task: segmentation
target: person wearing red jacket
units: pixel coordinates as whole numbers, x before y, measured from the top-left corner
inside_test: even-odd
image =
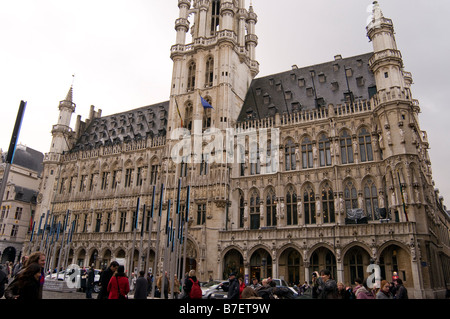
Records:
[[[108,299],[127,299],[126,295],[127,296],[130,290],[129,283],[129,281],[124,272],[124,266],[119,266],[117,271],[114,276],[110,279],[107,289],[108,293]]]

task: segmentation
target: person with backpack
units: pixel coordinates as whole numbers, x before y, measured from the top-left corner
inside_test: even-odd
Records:
[[[187,278],[185,279],[185,283],[183,288],[185,293],[185,299],[201,299],[202,297],[202,292],[199,283],[198,279],[197,279],[195,270],[190,270],[190,271]]]

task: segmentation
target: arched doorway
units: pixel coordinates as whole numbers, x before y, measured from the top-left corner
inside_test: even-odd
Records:
[[[311,254],[310,261],[310,273],[316,271],[318,272],[324,269],[326,269],[330,271],[333,279],[337,279],[337,267],[336,260],[335,256],[331,250],[325,247],[319,247]]]
[[[302,284],[304,278],[303,261],[301,255],[296,249],[292,248],[287,248],[281,255],[279,259],[279,272],[280,278],[283,277],[289,284],[293,283],[297,285],[301,282]]]
[[[94,268],[98,268],[98,250],[96,249],[95,248],[92,252],[90,257],[88,266],[94,266]]]
[[[272,269],[273,271],[272,262],[272,258],[269,252],[262,248],[260,248],[253,253],[250,259],[250,278],[256,278],[261,281],[263,278],[272,277]]]
[[[411,257],[409,253],[404,249],[397,245],[391,244],[384,248],[380,255],[379,259],[379,263],[381,274],[381,278],[390,281],[394,280],[397,275],[402,281],[405,286],[414,287],[412,272],[411,267]]]
[[[366,271],[371,262],[371,258],[369,254],[366,250],[359,246],[355,246],[350,249],[344,256],[344,272],[345,276],[344,277],[346,282],[343,284],[349,285],[353,285],[356,278],[364,280],[369,275]]]
[[[86,258],[86,252],[83,248],[78,254],[77,262],[76,263],[78,266],[83,267],[84,265],[84,261]]]
[[[232,249],[226,253],[223,260],[223,272],[222,276],[223,279],[227,279],[230,273],[235,272],[243,276],[245,272],[244,268],[244,264],[243,257],[239,251],[235,249]]]
[[[13,247],[6,247],[2,253],[1,264],[3,264],[7,262],[12,262],[14,263],[16,255],[16,249]]]

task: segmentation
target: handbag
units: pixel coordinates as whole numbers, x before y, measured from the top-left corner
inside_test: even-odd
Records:
[[[118,299],[121,300],[126,300],[127,298],[126,296],[121,294],[120,289],[118,277],[116,275],[116,279],[118,288]]]

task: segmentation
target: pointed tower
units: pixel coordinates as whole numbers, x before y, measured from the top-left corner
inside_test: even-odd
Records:
[[[255,51],[258,41],[255,31],[257,17],[252,8],[245,10],[245,0],[234,1],[230,0],[180,0],[178,4],[179,8],[179,18],[175,21],[176,43],[171,49],[171,57],[173,61],[173,71],[168,128],[169,137],[173,130],[180,127],[182,121],[184,127],[191,130],[194,120],[202,121],[203,129],[214,127],[222,130],[231,126],[237,118],[251,80],[259,73],[259,65],[255,58]],[[204,109],[201,102],[200,95],[215,109]],[[188,31],[192,37],[192,43],[186,43]]]
[[[57,124],[53,126],[52,133],[52,143],[50,149],[50,154],[61,154],[69,149],[70,145],[69,146],[70,137],[72,133],[72,129],[70,128],[70,124],[72,115],[75,111],[76,105],[73,101],[73,86],[71,86],[64,100],[60,101],[59,108],[59,116]]]
[[[367,27],[367,34],[373,45],[374,53],[369,61],[369,65],[375,77],[377,89],[377,93],[374,100],[375,104],[375,112],[378,117],[379,123],[378,133],[380,136],[380,148],[382,149],[384,158],[404,154],[417,154],[416,148],[420,130],[418,124],[417,116],[420,110],[418,101],[412,99],[411,91],[412,77],[410,73],[405,71],[401,52],[398,50],[394,34],[394,28],[392,20],[384,17],[379,4],[376,0],[373,4],[373,15],[372,20]]]
[[[44,228],[45,219],[49,214],[52,208],[51,203],[54,197],[55,193],[62,190],[61,185],[60,172],[61,174],[61,155],[70,148],[74,133],[70,127],[71,117],[75,110],[76,106],[73,102],[73,86],[71,86],[64,100],[60,101],[59,106],[59,115],[57,123],[52,129],[52,139],[49,153],[45,154],[43,164],[42,181],[39,190],[37,201],[36,212],[34,220],[36,221],[40,221],[42,216],[42,222],[41,229]],[[42,247],[34,247],[34,249],[42,249]]]

